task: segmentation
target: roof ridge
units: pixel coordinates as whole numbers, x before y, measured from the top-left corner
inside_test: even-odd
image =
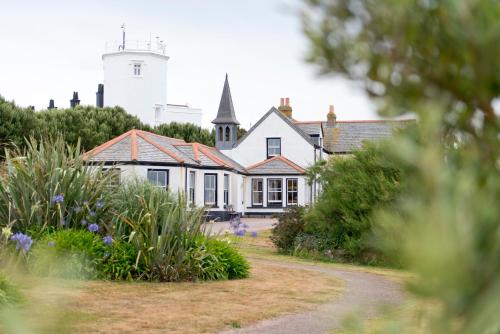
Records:
[[[149,131],[139,130],[134,130],[140,133],[152,135],[158,137],[169,139],[176,141],[178,141],[182,143],[186,143],[184,139],[177,138],[165,136],[154,133]]]
[[[338,120],[335,122],[340,123],[369,123],[388,122],[409,122],[416,121],[416,119],[383,119],[381,120]],[[321,121],[294,121],[295,124],[314,124],[319,123],[319,124],[328,122],[325,120]]]
[[[199,147],[199,150],[206,156],[213,161],[219,164],[220,165],[225,166],[230,168],[234,168],[234,167],[229,165],[221,159],[217,157],[211,152],[205,150],[205,147]]]
[[[137,131],[133,130],[131,133],[131,160],[133,161],[137,161],[138,159],[138,154],[137,135]]]
[[[117,143],[121,141],[137,130],[133,129],[132,129],[96,147],[87,152],[84,153],[83,158],[85,160],[90,156],[94,156],[100,153],[104,150]]]
[[[136,134],[148,143],[152,145],[164,153],[165,153],[176,160],[181,163],[185,161],[174,153],[162,146],[156,143],[150,139],[146,137],[143,133],[139,132],[140,133]]]

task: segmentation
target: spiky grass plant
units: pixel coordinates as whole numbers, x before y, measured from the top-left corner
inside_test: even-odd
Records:
[[[108,185],[110,176],[105,174],[101,167],[89,166],[84,162],[79,143],[74,147],[65,144],[64,140],[60,137],[55,139],[46,139],[38,141],[32,138],[27,141],[27,146],[25,150],[15,149],[6,151],[5,172],[0,179],[0,225],[12,224],[16,231],[29,231],[39,233],[48,229],[71,228],[86,228],[87,223],[103,224],[110,220]]]
[[[143,279],[166,281],[193,280],[206,275],[199,273],[200,264],[194,263],[200,259],[199,252],[196,257],[192,256],[193,251],[201,249],[199,244],[201,240],[205,240],[203,228],[203,216],[204,212],[202,208],[187,208],[185,197],[181,194],[172,195],[169,191],[154,186],[147,182],[135,181],[122,185],[117,197],[115,225],[115,236],[125,236],[136,247],[138,255],[135,263],[145,268]]]

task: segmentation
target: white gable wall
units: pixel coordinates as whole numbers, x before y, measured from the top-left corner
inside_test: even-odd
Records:
[[[224,150],[222,152],[244,166],[247,167],[267,159],[267,138],[281,138],[281,155],[304,168],[314,164],[314,147],[309,143],[296,131],[279,116],[273,112],[256,127],[237,147],[230,150]]]

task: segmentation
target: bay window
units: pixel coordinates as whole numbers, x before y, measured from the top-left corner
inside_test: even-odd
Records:
[[[267,188],[267,198],[268,206],[282,206],[283,199],[282,198],[282,179],[268,179]]]
[[[289,206],[298,205],[298,179],[288,179],[286,180],[287,184],[287,205]]]
[[[261,179],[252,179],[252,206],[262,206],[263,204],[263,179],[259,178]]]

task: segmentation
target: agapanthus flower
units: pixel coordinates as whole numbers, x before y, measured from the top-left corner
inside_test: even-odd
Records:
[[[31,246],[33,242],[31,238],[31,237],[20,232],[16,232],[11,238],[12,241],[16,242],[16,250],[23,249],[24,253],[27,253],[31,247]]]
[[[80,213],[82,210],[82,208],[78,205],[74,207],[73,210],[75,213]]]
[[[113,240],[111,236],[106,236],[102,238],[104,243],[105,244],[109,246],[113,244]]]
[[[251,233],[251,237],[257,237],[257,232],[256,231],[252,231]]]
[[[246,230],[242,229],[238,229],[240,230],[237,230],[233,233],[237,236],[244,236],[246,232]]]
[[[52,200],[54,204],[55,203],[58,204],[63,202],[64,200],[64,195],[62,194],[57,194],[59,195],[55,195]]]
[[[91,232],[96,232],[100,229],[99,228],[98,224],[94,223],[92,225],[91,223],[88,227],[88,230]]]
[[[95,217],[96,216],[96,212],[94,211],[90,211],[89,214],[91,217]]]
[[[104,206],[104,202],[101,200],[97,200],[95,204],[95,207],[98,209],[102,208]]]
[[[49,247],[54,247],[55,246],[55,242],[53,241],[49,241],[48,244]]]
[[[83,226],[87,225],[87,220],[83,219],[81,221],[81,225]]]

